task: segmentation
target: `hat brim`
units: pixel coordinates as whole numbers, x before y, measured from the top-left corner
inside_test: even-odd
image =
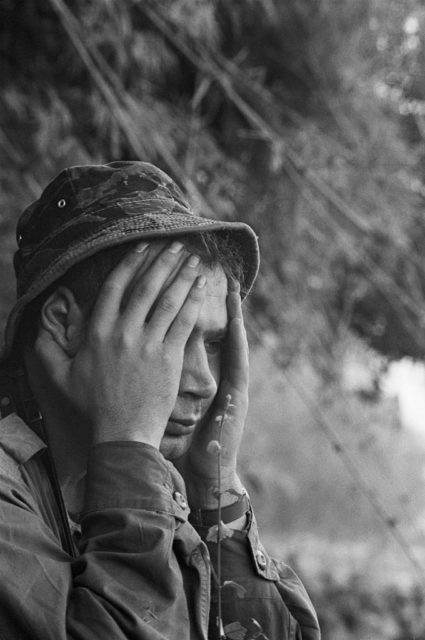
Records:
[[[134,215],[105,223],[101,227],[67,247],[56,247],[52,254],[52,259],[48,267],[37,276],[25,292],[17,300],[8,317],[5,332],[4,356],[8,356],[11,352],[20,320],[27,305],[76,264],[102,250],[112,246],[139,239],[154,239],[183,236],[189,234],[207,232],[226,232],[237,247],[242,258],[243,278],[241,285],[241,295],[244,299],[251,289],[257,275],[259,266],[259,252],[257,236],[246,223],[221,221],[180,213],[172,219],[167,214],[155,213],[147,215]]]

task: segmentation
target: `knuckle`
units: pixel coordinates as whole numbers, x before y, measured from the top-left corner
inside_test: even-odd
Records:
[[[191,328],[194,324],[194,318],[186,313],[180,313],[176,318],[176,324],[182,328],[184,329]]]
[[[175,313],[178,307],[175,301],[172,297],[168,296],[163,296],[158,302],[157,308],[161,311],[167,314],[174,313]]]
[[[157,353],[158,349],[157,348],[157,344],[152,341],[151,341],[143,343],[140,349],[140,355],[143,361],[148,362],[152,361],[155,357]]]
[[[167,348],[169,349],[164,349],[161,354],[161,357],[163,365],[165,365],[166,368],[170,368],[174,363],[175,355],[171,348]]]
[[[189,293],[189,297],[191,301],[199,304],[200,303],[204,300],[206,292],[205,287],[201,288],[195,286],[193,287],[192,287]]]
[[[97,327],[91,327],[88,331],[87,335],[90,346],[91,345],[94,347],[98,347],[102,346],[105,340],[105,336],[103,331],[102,331]]]
[[[135,288],[131,296],[136,299],[141,300],[144,298],[151,298],[156,295],[157,292],[154,284],[148,280],[140,283]]]
[[[108,278],[104,283],[98,295],[106,299],[112,295],[121,290],[121,286],[116,280],[112,278]]]
[[[140,257],[143,257],[147,254],[142,254],[136,251],[128,249],[128,251],[112,272],[112,277],[119,276],[133,272],[140,264]]]
[[[164,265],[169,266],[175,262],[176,258],[176,254],[171,252],[167,250],[165,250],[158,254],[157,261],[160,265]]]
[[[112,342],[113,340],[113,346],[117,352],[117,353],[121,353],[131,351],[133,348],[133,344],[131,336],[129,331],[123,330],[119,330],[114,332]]]
[[[195,268],[185,265],[180,271],[178,277],[180,277],[178,278],[187,282],[191,282],[195,280],[195,279],[198,274],[198,272]]]

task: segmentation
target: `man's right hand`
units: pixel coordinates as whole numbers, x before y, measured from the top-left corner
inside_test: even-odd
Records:
[[[147,269],[143,267],[148,251],[147,245],[142,243],[128,253],[124,259],[113,271],[102,286],[79,347],[62,370],[62,389],[71,402],[93,426],[93,443],[115,440],[132,440],[147,443],[158,449],[176,400],[181,376],[185,346],[196,322],[205,297],[205,276],[199,276],[199,259],[193,255],[186,258],[181,265],[183,248],[180,242],[174,242],[159,253]]]

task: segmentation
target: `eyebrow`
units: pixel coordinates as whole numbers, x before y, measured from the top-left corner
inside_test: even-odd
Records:
[[[227,333],[227,325],[226,328],[222,328],[214,330],[208,330],[203,333],[204,338],[211,339],[221,339],[226,337]]]

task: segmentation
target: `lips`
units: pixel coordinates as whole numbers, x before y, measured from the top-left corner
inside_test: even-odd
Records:
[[[170,418],[165,431],[166,435],[173,435],[177,436],[186,435],[192,433],[196,425],[196,419],[184,419]]]

